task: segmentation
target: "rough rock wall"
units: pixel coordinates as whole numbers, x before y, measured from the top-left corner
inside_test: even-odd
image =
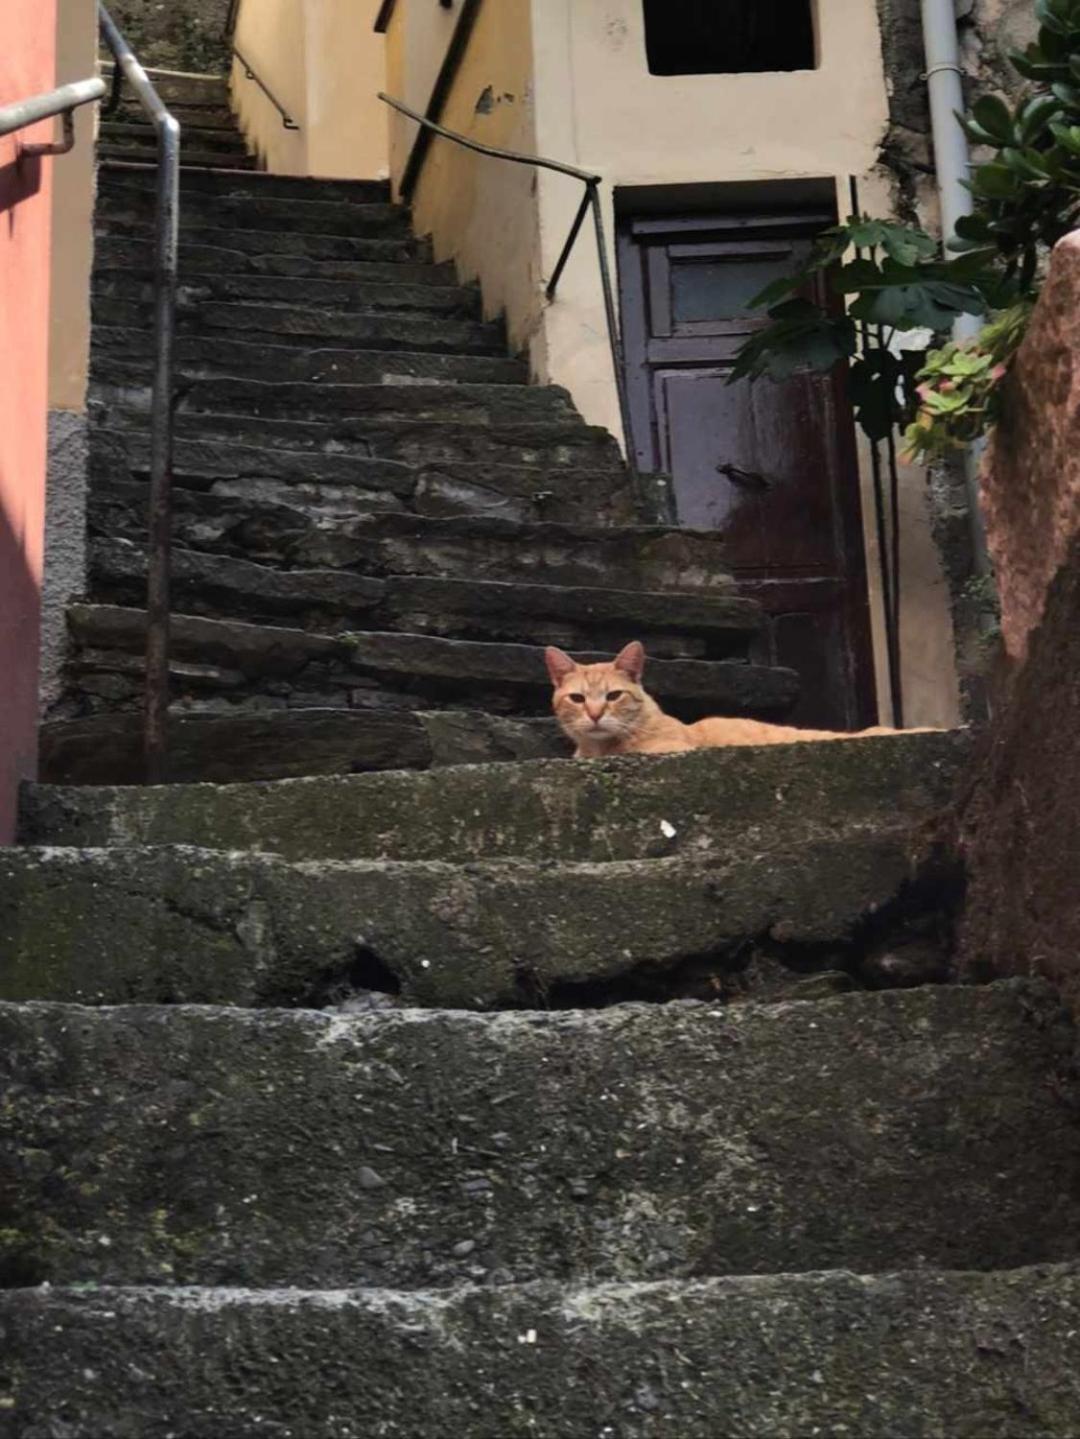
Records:
[[[222,35],[230,0],[142,0],[110,0],[110,12],[142,63],[148,66],[199,73],[225,73],[228,67],[226,47]]]
[[[1037,28],[1033,0],[956,0],[956,9],[961,34],[963,62],[971,82],[981,91],[1000,91],[1015,94],[1024,83],[1008,63],[1007,54],[1014,49],[1022,49],[1036,36]]]
[[[889,106],[889,127],[882,146],[881,162],[893,186],[895,211],[899,217],[912,222],[925,223],[927,211],[936,208],[933,193],[933,170],[928,99],[923,73],[924,61],[920,0],[877,0]]]
[[[1029,634],[1040,621],[1047,590],[1080,526],[1080,232],[1074,232],[1057,244],[1032,322],[1006,383],[1004,414],[987,447],[981,483],[988,542],[1000,593],[1002,634],[1009,659],[1019,660],[1025,657]]]
[[[1037,973],[1058,984],[1075,1011],[1080,1014],[1080,907],[1076,900],[1080,829],[1080,320],[1080,236],[1077,232],[1057,245],[1032,325],[1009,378],[1005,414],[988,448],[983,478],[987,535],[1000,587],[1002,632],[1014,673],[972,770],[959,819],[959,838],[970,876],[961,943],[961,968],[972,977]]]
[[[968,868],[968,893],[960,941],[960,970],[975,980],[1006,975],[1039,975],[1058,985],[1075,1015],[1080,1015],[1080,906],[1076,901],[1080,844],[1080,535],[1073,536],[1050,590],[1041,624],[1031,635],[1028,658],[1014,678],[1008,698],[997,713],[973,770],[959,818],[959,843]]]

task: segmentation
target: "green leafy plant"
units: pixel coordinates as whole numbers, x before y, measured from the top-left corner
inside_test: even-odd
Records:
[[[1031,304],[1022,302],[1001,313],[969,343],[950,343],[928,353],[917,375],[918,411],[904,434],[907,459],[930,461],[973,442],[997,421],[1001,400],[1001,382],[1026,330]]]
[[[973,212],[959,222],[949,256],[941,257],[932,238],[917,228],[857,216],[822,233],[799,271],[761,292],[752,303],[765,311],[769,322],[740,349],[730,379],[784,378],[799,370],[827,370],[842,360],[850,365],[850,390],[858,422],[871,440],[882,440],[897,427],[906,427],[909,454],[930,459],[980,436],[998,416],[1000,386],[1027,323],[1049,248],[1080,223],[1080,0],[1034,0],[1039,29],[1036,41],[1009,59],[1031,88],[1013,105],[994,95],[979,97],[963,122],[970,138],[991,154],[972,171]],[[988,319],[978,338],[965,344],[944,343],[959,316],[967,314]],[[817,300],[823,271],[831,299]],[[924,331],[921,343],[911,343],[912,331]]]

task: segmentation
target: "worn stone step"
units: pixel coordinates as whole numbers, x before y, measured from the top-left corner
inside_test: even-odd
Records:
[[[197,148],[193,145],[181,145],[181,164],[183,168],[194,167],[205,170],[217,167],[231,171],[254,170],[258,162],[257,157],[246,153]],[[105,160],[122,160],[145,153],[129,144],[113,144],[102,141],[95,152]]]
[[[286,861],[267,852],[224,852],[195,847],[52,848],[14,851],[2,874],[3,998],[110,1003],[218,1003],[246,1006],[336,1004],[376,990],[407,1003],[457,1008],[602,1006],[628,1000],[800,998],[847,991],[938,984],[950,977],[946,910],[956,902],[957,878],[913,833],[908,819],[876,815],[831,834],[795,824],[759,843],[749,855],[739,842],[704,855],[613,861]],[[145,937],[156,959],[150,964],[138,947],[119,960],[104,914],[128,933]]]
[[[445,1294],[374,1290],[320,1292],[213,1289],[22,1290],[0,1297],[0,1316],[10,1347],[15,1421],[62,1409],[68,1439],[127,1434],[156,1439],[177,1433],[176,1414],[183,1414],[183,1439],[260,1439],[272,1414],[281,1433],[319,1439],[377,1433],[385,1439],[462,1434],[472,1439],[500,1439],[526,1432],[538,1439],[586,1439],[615,1435],[646,1439],[774,1439],[778,1436],[846,1435],[866,1439],[1072,1439],[1080,1429],[1080,1388],[1073,1352],[1080,1315],[1080,1271],[1074,1264],[986,1274],[911,1272],[871,1278],[846,1272],[620,1285],[463,1286]]]
[[[431,262],[431,245],[428,239],[418,239],[409,233],[376,239],[354,237],[350,235],[311,235],[296,231],[279,232],[242,229],[208,228],[204,225],[185,228],[180,237],[180,251],[188,247],[223,249],[259,258],[285,257],[323,261],[406,262]],[[118,225],[113,219],[106,225],[98,215],[94,234],[98,240],[116,240],[153,241],[152,217],[148,214],[135,221]]]
[[[225,76],[168,70],[149,66],[145,72],[165,105],[184,105],[229,107],[229,81]],[[111,84],[114,67],[112,60],[103,59],[100,65],[100,74]],[[127,98],[131,95],[125,82],[121,92]]]
[[[257,171],[250,175],[230,176],[227,172],[205,173],[185,172],[182,177],[182,196],[198,193],[220,196],[226,194],[242,197],[258,195],[291,200],[315,199],[341,201],[353,204],[388,204],[391,200],[389,181],[375,180],[336,180],[283,175]],[[99,188],[117,194],[129,190],[152,191],[156,183],[156,165],[111,163],[101,166],[98,173]],[[219,115],[229,114],[229,123],[236,125],[231,112],[215,111]]]
[[[328,340],[340,347],[506,355],[505,329],[501,321],[477,321],[425,314],[344,311],[308,308],[301,305],[180,299],[177,308],[177,328],[181,336],[241,332],[253,343],[265,336],[269,343],[282,344],[282,336],[290,336],[307,347]],[[153,307],[145,301],[94,296],[92,303],[92,323],[115,327],[150,330]]]
[[[426,634],[360,631],[331,634],[174,613],[172,624],[173,686],[175,695],[217,695],[226,703],[264,699],[294,703],[383,708],[405,703],[415,708],[461,706],[502,713],[545,714],[550,691],[540,645],[465,641]],[[795,701],[799,682],[794,671],[729,660],[677,659],[656,659],[650,666],[651,689],[669,709],[692,717],[708,714],[783,714]],[[106,690],[135,702],[145,646],[145,615],[142,609],[80,604],[67,608],[73,648],[68,665],[70,692],[92,695]],[[597,660],[604,656],[594,653],[582,657]]]
[[[386,203],[354,203],[337,199],[296,198],[261,194],[210,193],[191,191],[180,209],[179,219],[181,234],[199,230],[295,232],[310,235],[338,235],[351,238],[375,238],[405,236],[409,233],[409,213],[406,208]],[[152,190],[131,188],[116,191],[104,190],[98,195],[97,210],[98,223],[118,227],[147,221],[154,213],[155,200]]]
[[[356,988],[400,992],[408,1003],[473,1008],[604,1004],[628,998],[735,997],[774,990],[795,974],[840,974],[846,987],[947,978],[948,956],[928,953],[941,927],[941,909],[956,900],[956,877],[912,826],[910,813],[878,812],[816,830],[800,815],[748,840],[749,826],[701,851],[663,856],[665,829],[658,824],[658,857],[597,862],[558,858],[445,861],[286,860],[267,852],[219,851],[194,846],[20,849],[0,853],[1,997],[102,1003],[181,1002],[253,1005],[325,1003]],[[878,959],[903,943],[911,972]],[[116,932],[140,938],[117,954]],[[919,937],[927,952],[919,969],[913,945]]]
[[[346,280],[359,283],[398,283],[416,285],[452,286],[457,283],[454,265],[393,260],[323,259],[301,255],[250,253],[214,245],[181,245],[179,251],[179,271],[182,278],[205,275],[220,276],[258,275],[299,278]],[[154,267],[154,248],[152,240],[101,236],[94,245],[95,275],[152,276]]]
[[[629,632],[640,636],[655,657],[711,659],[743,658],[764,617],[758,603],[735,596],[691,596],[609,589],[586,589],[409,576],[374,579],[339,570],[283,570],[232,557],[179,548],[172,555],[172,600],[182,613],[331,632],[346,630],[399,631],[461,639],[618,651]],[[145,602],[148,567],[144,548],[126,539],[101,537],[90,540],[90,597],[97,603],[137,607]]]
[[[490,427],[541,422],[559,423],[597,439],[608,432],[584,424],[568,392],[560,386],[519,386],[426,382],[413,384],[335,383],[328,378],[316,383],[283,383],[234,377],[221,377],[211,380],[192,379],[181,382],[179,413],[196,414],[207,411],[223,414],[275,417],[283,413],[301,419],[322,414],[369,418],[375,423],[439,421]],[[95,392],[104,404],[118,400],[130,407],[139,398],[148,409],[150,394],[125,388],[114,391],[102,384]]]
[[[225,130],[239,134],[236,118],[227,104],[179,104],[172,102],[172,112],[180,124],[182,134],[189,128]],[[128,91],[121,91],[121,102],[110,122],[150,128],[146,115],[138,101]]]
[[[242,525],[245,538],[260,530],[253,557],[273,562],[281,560],[302,531],[363,512],[410,509],[415,514],[438,517],[489,514],[515,521],[602,525],[632,523],[637,519],[636,497],[627,475],[612,470],[555,469],[487,464],[410,466],[394,461],[190,443],[179,444],[175,484],[213,493],[174,497],[175,532],[192,547],[216,551],[233,548],[221,527]],[[99,431],[92,450],[91,471],[93,482],[91,529],[104,534],[141,538],[145,531],[147,452],[128,455],[123,447],[104,442]],[[267,531],[287,536],[284,550],[266,542]],[[221,457],[221,469],[209,468],[215,452]]]
[[[526,362],[501,355],[450,355],[381,350],[339,349],[320,343],[308,348],[296,343],[258,343],[222,336],[184,336],[178,338],[174,351],[180,379],[229,376],[286,383],[327,381],[340,383],[383,384],[402,377],[446,384],[474,384],[527,385],[529,377]],[[153,341],[149,331],[96,326],[92,339],[91,380],[106,385],[144,387],[153,370]]]
[[[223,155],[246,157],[248,153],[246,142],[238,130],[217,124],[209,126],[199,124],[195,115],[188,115],[181,129],[182,156],[187,151],[219,152]],[[101,121],[98,131],[99,146],[154,158],[159,144],[157,133],[152,125],[119,119]]]
[[[735,583],[725,568],[722,539],[716,532],[649,526],[525,523],[483,515],[446,518],[375,512],[316,525],[308,517],[282,504],[267,504],[261,515],[253,510],[250,496],[230,497],[178,489],[174,494],[174,532],[187,547],[256,558],[297,568],[352,568],[368,576],[407,575],[575,587],[721,595],[735,593]],[[111,497],[94,488],[91,494],[91,525],[97,534],[145,537],[145,485],[115,483]]]
[[[397,773],[267,784],[87,790],[30,784],[23,791],[20,836],[24,843],[44,845],[187,844],[233,851],[255,848],[295,859],[408,859],[561,858],[595,862],[752,849],[773,830],[802,828],[808,839],[842,833],[845,827],[885,818],[917,828],[946,806],[970,749],[965,731],[880,736],[851,742],[702,750],[693,754],[520,765],[469,765],[435,774]]]
[[[169,721],[168,778],[173,783],[207,782],[229,784],[244,780],[272,780],[304,775],[334,774],[513,761],[567,755],[569,747],[551,719],[509,719],[473,711],[363,711],[305,708],[220,714],[173,714]],[[46,721],[39,729],[39,773],[43,781],[66,785],[141,784],[145,778],[142,717],[132,711]],[[42,815],[42,805],[35,800],[33,813]]]
[[[384,279],[369,282],[335,279],[223,274],[217,276],[181,277],[178,289],[178,305],[191,307],[207,301],[278,304],[296,306],[306,303],[317,309],[329,309],[341,312],[390,310],[403,312],[422,311],[462,318],[480,318],[480,291],[474,287],[390,282]],[[95,272],[93,291],[96,298],[148,304],[154,299],[153,279],[129,274]]]
[[[275,447],[395,461],[414,466],[472,463],[512,465],[546,470],[564,468],[625,471],[621,454],[609,431],[585,425],[577,415],[556,419],[525,419],[496,427],[441,420],[370,418],[356,414],[305,420],[202,411],[191,413],[178,411],[175,428],[177,438],[230,443],[259,448]],[[91,402],[94,444],[100,426],[124,443],[123,433],[145,435],[148,423],[145,394],[131,393],[131,404],[95,387]]]
[[[1068,1066],[1074,1034],[1049,987],[1015,981],[979,990],[945,986],[777,1006],[631,1006],[595,1013],[477,1015],[381,1011],[361,1016],[153,1006],[97,1010],[57,1004],[0,1005],[0,1054],[16,1181],[5,1197],[0,1268],[37,1282],[443,1287],[458,1282],[633,1281],[845,1268],[870,1272],[909,1267],[988,1270],[1074,1258],[1080,1213],[1080,1136],[1069,1108]]]

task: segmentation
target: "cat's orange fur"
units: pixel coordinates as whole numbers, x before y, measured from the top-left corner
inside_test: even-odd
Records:
[[[545,649],[546,666],[554,687],[552,706],[561,728],[576,745],[576,759],[635,753],[669,753],[709,747],[761,745],[799,741],[840,740],[899,732],[879,727],[854,733],[808,730],[744,719],[711,717],[688,725],[665,713],[641,685],[646,653],[637,641],[628,644],[612,661],[581,666],[562,650],[552,647]]]

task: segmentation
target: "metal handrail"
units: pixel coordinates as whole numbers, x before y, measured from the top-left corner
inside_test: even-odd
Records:
[[[273,93],[241,53],[236,45],[232,43],[233,55],[243,68],[246,78],[256,84],[281,116],[283,128],[290,131],[298,131],[302,128],[289,114],[277,99]]]
[[[158,137],[158,166],[155,229],[154,318],[154,362],[151,405],[149,526],[144,750],[148,783],[161,782],[165,778],[168,732],[170,614],[171,504],[173,453],[173,357],[176,326],[180,143],[180,126],[165,105],[102,2],[98,3],[100,34],[155,129]]]
[[[581,202],[560,255],[545,288],[545,297],[550,303],[555,297],[557,287],[588,213],[592,213],[611,358],[625,440],[626,461],[639,505],[648,513],[658,506],[666,518],[671,509],[665,482],[660,480],[658,494],[652,502],[645,493],[644,481],[637,464],[634,449],[625,365],[606,243],[599,189],[603,177],[562,162],[486,145],[440,125],[402,102],[379,91],[378,98],[392,108],[439,136],[472,151],[489,157],[548,170],[579,180],[585,187]]]
[[[278,111],[281,117],[283,128],[292,131],[299,131],[301,127],[284,108],[236,46],[234,39],[238,21],[241,0],[230,0],[222,33],[222,37],[229,45],[235,58],[243,67],[246,78],[254,82]]]
[[[59,115],[69,116],[74,109],[101,99],[107,90],[103,79],[96,77],[66,84],[51,91],[0,108],[0,137]]]

